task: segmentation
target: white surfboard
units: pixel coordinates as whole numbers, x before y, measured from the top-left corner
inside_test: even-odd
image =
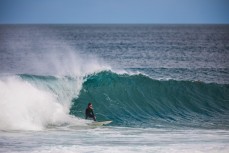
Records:
[[[99,122],[95,121],[95,122],[90,123],[90,125],[95,126],[101,126],[106,125],[111,123],[113,121],[105,121]]]

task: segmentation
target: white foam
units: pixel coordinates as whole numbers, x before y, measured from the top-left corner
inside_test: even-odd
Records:
[[[72,122],[73,118],[68,115],[68,110],[66,110],[64,106],[60,104],[57,100],[57,96],[51,93],[44,90],[39,89],[27,82],[17,77],[8,77],[0,80],[0,130],[41,130],[50,124],[59,125],[69,122]]]
[[[19,151],[22,153],[73,153],[86,153],[90,152],[99,153],[108,153],[106,152],[115,153],[140,153],[138,152],[151,153],[153,152],[158,153],[178,153],[182,152],[187,153],[207,153],[205,152],[212,153],[227,153],[229,149],[227,145],[218,144],[179,144],[181,145],[176,144],[176,145],[171,144],[165,145],[167,144],[155,146],[143,145],[138,145],[134,146],[130,144],[127,142],[126,146],[116,145],[108,145],[110,146],[104,145],[94,145],[86,146],[82,145],[64,146],[58,145],[60,146],[55,146],[39,148],[37,150],[31,151]],[[13,153],[15,152],[10,152]]]

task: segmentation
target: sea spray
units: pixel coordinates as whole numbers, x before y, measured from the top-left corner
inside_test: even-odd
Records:
[[[1,105],[0,109],[0,129],[3,130],[40,130],[44,128],[49,124],[60,124],[70,119],[66,111],[63,106],[56,101],[56,95],[52,94],[52,93],[41,90],[35,87],[29,83],[17,77],[11,77],[0,81],[0,98],[1,96],[0,105]]]
[[[37,60],[33,57],[33,62],[28,65],[24,72],[28,72],[23,74],[5,75],[0,78],[0,94],[1,98],[0,105],[0,130],[40,130],[44,129],[50,125],[54,125],[56,126],[70,124],[81,124],[82,120],[78,119],[77,116],[73,116],[69,115],[71,104],[72,106],[72,99],[77,97],[82,87],[85,76],[102,71],[110,68],[93,56],[88,55],[88,57],[78,54],[69,49],[65,52],[65,56],[58,50],[54,52],[49,52],[49,54],[39,54],[39,60]],[[31,69],[35,69],[38,75],[31,75]]]
[[[108,70],[112,68],[102,60],[95,55],[87,54],[88,55],[79,54],[77,50],[75,50],[67,45],[66,44],[58,48],[53,48],[46,53],[42,52],[38,54],[31,53],[31,57],[30,55],[28,62],[27,62],[26,58],[24,64],[25,65],[25,69],[24,70],[19,73],[21,74],[29,74],[42,75],[63,76],[81,77],[104,70]]]

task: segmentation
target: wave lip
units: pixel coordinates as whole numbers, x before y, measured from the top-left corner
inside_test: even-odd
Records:
[[[179,126],[214,128],[229,128],[228,120],[229,110],[229,85],[225,84],[220,84],[199,82],[187,81],[165,80],[155,80],[141,74],[131,75],[114,73],[110,71],[105,71],[88,76],[85,81],[78,97],[73,100],[73,105],[71,108],[70,113],[74,115],[84,117],[84,108],[88,102],[93,102],[95,109],[96,107],[97,117],[102,120],[109,119],[113,120],[113,125],[128,126],[141,126],[146,127],[171,125],[172,126],[178,125]]]

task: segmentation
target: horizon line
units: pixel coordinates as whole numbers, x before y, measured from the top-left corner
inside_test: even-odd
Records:
[[[0,25],[229,25],[229,23],[69,23],[71,22],[67,23],[31,23],[33,22],[29,23],[29,22],[27,23],[0,23]]]

